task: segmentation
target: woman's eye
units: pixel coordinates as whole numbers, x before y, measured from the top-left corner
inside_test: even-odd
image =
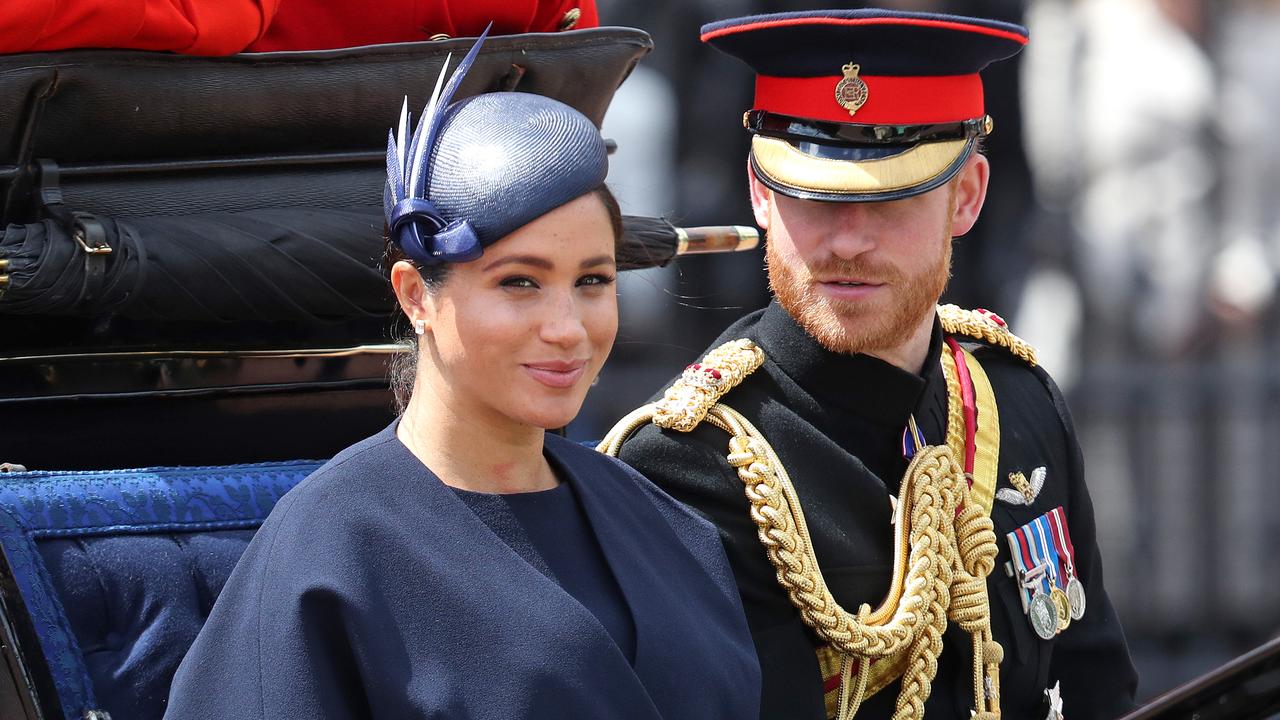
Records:
[[[615,280],[614,275],[600,274],[590,274],[579,279],[577,283],[580,286],[596,286],[612,284]]]
[[[535,280],[526,276],[514,276],[502,279],[499,284],[503,287],[536,289],[538,286]]]

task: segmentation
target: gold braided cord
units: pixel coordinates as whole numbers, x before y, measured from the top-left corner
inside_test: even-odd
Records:
[[[798,496],[781,461],[763,435],[741,414],[718,401],[704,409],[708,394],[679,396],[680,406],[665,400],[639,408],[621,420],[598,446],[601,451],[616,455],[630,434],[665,411],[663,426],[687,432],[704,419],[730,434],[728,460],[743,483],[752,518],[778,580],[806,624],[842,656],[837,710],[840,720],[851,719],[870,690],[868,683],[884,686],[904,667],[894,719],[921,718],[942,649],[942,636],[950,619],[972,635],[974,652],[974,706],[979,720],[999,720],[998,667],[1004,653],[991,634],[986,578],[994,567],[997,547],[993,526],[982,505],[972,499],[958,457],[963,457],[965,433],[958,383],[951,353],[943,353],[949,394],[948,443],[921,449],[912,460],[903,479],[895,515],[894,570],[889,594],[876,610],[863,603],[853,615],[839,605],[823,580]],[[754,365],[735,379],[734,385],[759,365],[754,356],[760,348],[739,345],[726,356],[751,359],[729,370]],[[894,674],[874,672],[870,660],[889,671]],[[718,398],[730,388],[716,388]],[[703,367],[719,367],[704,360]]]
[[[955,520],[955,532],[962,564],[957,570],[949,618],[972,636],[974,657],[973,671],[974,707],[983,709],[974,715],[981,720],[994,720],[1000,718],[998,666],[1003,657],[1002,647],[993,638],[990,627],[989,602],[986,579],[993,569],[998,549],[993,523],[989,516],[991,498],[979,498],[969,493],[969,502],[965,502]],[[944,351],[941,364],[948,393],[947,445],[960,457],[964,457],[965,433],[962,396],[957,367],[958,358]],[[981,420],[998,427],[996,408],[986,376],[973,356],[961,350],[987,416]],[[994,476],[990,486],[994,493]]]
[[[1012,333],[1004,326],[991,319],[989,314],[974,310],[968,310],[951,304],[938,306],[937,311],[944,333],[966,336],[1005,348],[1012,354],[1033,366],[1037,364],[1036,353],[1033,347]]]
[[[911,486],[902,493],[911,500],[898,503],[899,526],[912,531],[908,542],[901,542],[906,530],[897,537],[895,564],[902,564],[905,550],[907,569],[900,601],[883,604],[874,612],[864,604],[856,616],[844,610],[834,599],[820,573],[801,505],[789,477],[771,446],[743,415],[720,403],[707,415],[707,421],[731,433],[728,462],[736,468],[751,506],[751,515],[779,581],[807,624],[822,638],[843,652],[870,658],[884,657],[909,648],[919,626],[928,621],[928,603],[938,594],[937,577],[950,571],[950,563],[940,564],[934,556],[951,550],[946,535],[947,518],[955,512],[955,482],[960,482],[956,466],[948,448],[930,448],[914,460],[905,482]]]

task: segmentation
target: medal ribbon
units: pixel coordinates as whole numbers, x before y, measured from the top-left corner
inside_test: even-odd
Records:
[[[1038,574],[1031,555],[1028,551],[1028,540],[1022,527],[1006,535],[1017,572],[1017,576],[1020,588],[1020,598],[1022,602],[1024,614],[1028,611],[1033,590],[1038,583],[1032,581]]]
[[[1041,553],[1048,562],[1051,585],[1065,590],[1066,580],[1064,574],[1059,572],[1060,560],[1049,521],[1049,515],[1045,514],[1035,519],[1031,525]]]
[[[1047,561],[1043,554],[1043,550],[1037,541],[1034,521],[1020,529],[1027,541],[1026,547],[1030,557],[1030,566],[1033,571],[1043,572],[1037,585],[1042,592],[1049,593],[1052,588],[1052,581],[1050,573],[1044,572]]]
[[[1060,556],[1062,569],[1067,579],[1076,577],[1074,566],[1074,553],[1069,535],[1066,530],[1065,513],[1061,505],[1050,511],[1048,518],[1052,531],[1052,538]]]
[[[902,451],[903,455],[908,461],[912,459],[914,455],[927,445],[923,432],[919,428],[915,421],[914,416],[909,417],[908,425],[904,429],[902,439]]]

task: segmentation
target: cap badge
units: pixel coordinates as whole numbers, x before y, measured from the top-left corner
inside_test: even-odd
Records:
[[[835,90],[836,101],[849,112],[850,116],[854,116],[867,100],[868,96],[868,88],[866,84],[858,75],[860,66],[851,62],[842,67],[844,76],[837,84]]]

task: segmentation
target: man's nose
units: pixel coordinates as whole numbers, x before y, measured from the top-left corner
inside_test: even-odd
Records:
[[[877,245],[880,230],[876,221],[876,215],[867,208],[865,203],[840,203],[840,207],[833,212],[827,226],[828,230],[824,237],[827,250],[832,254],[843,259],[851,259],[874,249]]]

